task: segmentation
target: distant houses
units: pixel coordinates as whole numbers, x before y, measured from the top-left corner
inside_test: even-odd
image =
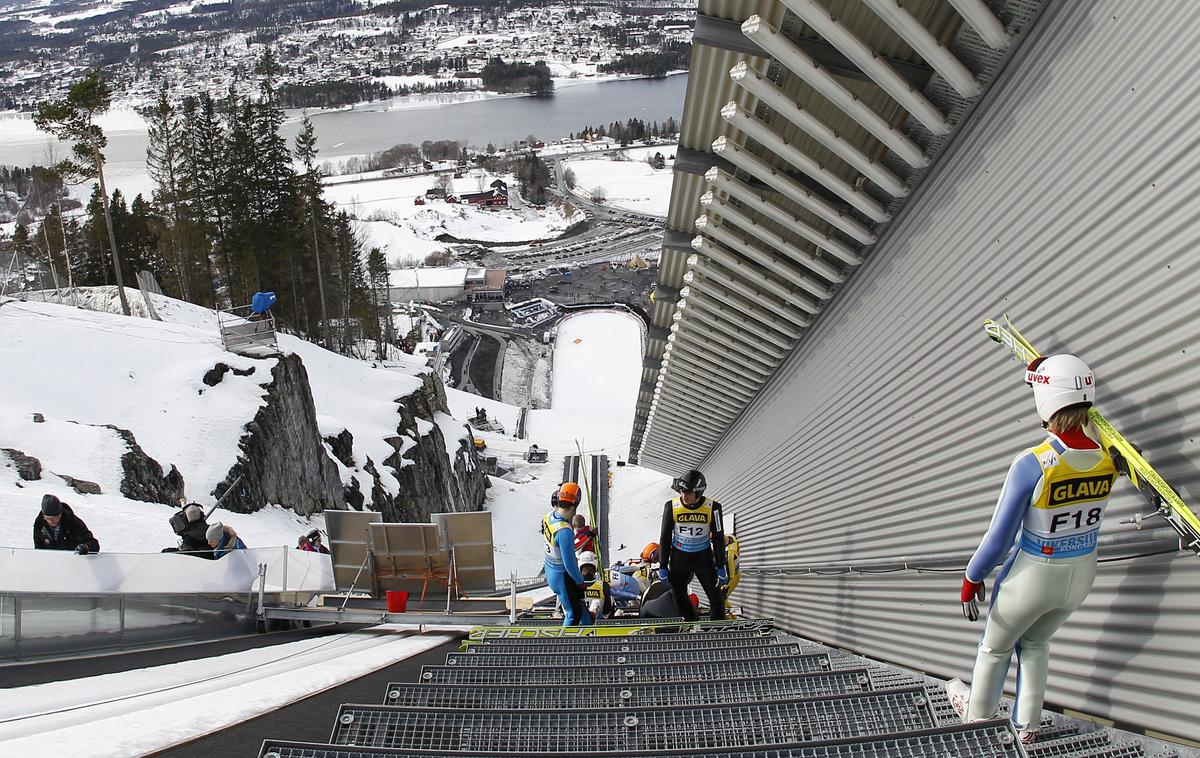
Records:
[[[497,179],[492,182],[488,190],[476,193],[465,193],[459,196],[459,202],[466,204],[479,205],[491,207],[508,207],[508,186],[504,181]]]

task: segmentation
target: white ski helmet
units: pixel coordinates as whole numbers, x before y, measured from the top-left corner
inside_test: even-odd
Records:
[[[1030,364],[1026,372],[1025,381],[1032,387],[1038,414],[1042,421],[1048,423],[1053,415],[1064,408],[1080,404],[1092,404],[1095,400],[1095,381],[1093,373],[1089,366],[1076,356],[1068,354],[1059,354],[1037,359]]]
[[[578,564],[581,568],[585,565],[591,565],[598,569],[598,560],[596,554],[591,551],[584,551],[579,555]]]

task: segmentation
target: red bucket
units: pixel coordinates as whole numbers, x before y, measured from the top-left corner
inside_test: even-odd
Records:
[[[386,591],[386,600],[387,612],[392,613],[405,613],[409,594],[407,591]]]

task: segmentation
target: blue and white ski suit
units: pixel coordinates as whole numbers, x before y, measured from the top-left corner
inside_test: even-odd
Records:
[[[584,603],[582,590],[578,587],[585,582],[579,568],[574,550],[574,531],[570,522],[553,510],[542,519],[542,531],[546,547],[544,566],[548,585],[556,593],[564,610],[564,626],[590,626],[593,620]]]
[[[968,713],[969,720],[992,718],[996,715],[1014,648],[1018,659],[1016,706],[1011,717],[1017,730],[1038,728],[1048,672],[1049,639],[1088,595],[1096,574],[1096,542],[1116,471],[1110,457],[1101,449],[1074,449],[1052,433],[1043,444],[1020,453],[1011,465],[987,533],[966,569],[968,581],[982,582],[999,563],[1005,561],[992,592],[991,605],[975,663]]]

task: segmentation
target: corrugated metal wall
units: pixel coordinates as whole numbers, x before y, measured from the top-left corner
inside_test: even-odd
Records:
[[[1041,437],[1032,401],[1017,364],[983,334],[981,320],[1007,312],[1043,352],[1071,350],[1091,362],[1098,376],[1100,406],[1192,503],[1200,502],[1200,250],[1200,176],[1200,4],[1185,0],[1053,2],[983,105],[864,266],[704,463],[713,494],[736,513],[745,566],[772,567],[971,550],[981,537],[1011,457]],[[1053,642],[1049,703],[1188,738],[1200,739],[1197,711],[1200,662],[1200,558],[1180,555],[1104,563],[1093,594]],[[747,608],[821,640],[942,675],[968,677],[981,625],[963,620],[958,600],[959,573],[745,577],[737,595]],[[1104,531],[1111,534],[1142,502],[1122,483]]]

